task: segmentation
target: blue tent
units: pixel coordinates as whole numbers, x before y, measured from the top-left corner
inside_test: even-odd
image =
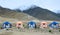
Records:
[[[36,23],[32,21],[30,22],[28,22],[28,27],[31,28],[36,28]]]
[[[5,28],[11,28],[12,26],[12,24],[8,22],[4,22],[2,26],[3,30]]]
[[[58,28],[59,27],[58,24],[60,24],[56,22],[52,22],[52,23],[48,25],[52,28]]]

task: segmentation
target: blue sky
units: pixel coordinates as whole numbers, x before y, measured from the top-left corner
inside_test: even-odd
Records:
[[[18,8],[20,8],[22,10],[26,9],[32,5],[36,5],[43,8],[48,9],[52,11],[60,10],[60,0],[0,0],[0,6],[7,8],[13,9]]]

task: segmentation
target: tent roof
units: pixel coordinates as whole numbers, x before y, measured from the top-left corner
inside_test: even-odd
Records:
[[[37,23],[33,22],[35,21],[30,21],[30,22],[27,23],[30,24],[32,25]]]
[[[40,23],[48,23],[44,21],[42,22]]]
[[[2,24],[11,24],[11,23],[7,21]]]
[[[23,24],[23,22],[19,21],[15,24]]]
[[[53,22],[50,24],[55,24],[53,25],[59,24],[57,22]]]

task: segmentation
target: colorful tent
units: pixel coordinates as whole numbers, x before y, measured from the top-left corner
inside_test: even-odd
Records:
[[[28,28],[36,28],[36,23],[32,21],[28,22]]]
[[[44,21],[40,23],[40,28],[47,28],[48,24],[48,23]]]
[[[23,22],[20,21],[16,23],[16,27],[19,28],[23,28]]]
[[[11,23],[6,21],[6,22],[3,23],[2,27],[3,29],[7,28],[11,28],[12,26],[12,24]]]
[[[49,27],[52,28],[59,28],[59,23],[55,22],[51,22],[53,23],[49,24]]]

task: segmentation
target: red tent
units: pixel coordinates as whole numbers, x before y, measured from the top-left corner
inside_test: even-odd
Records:
[[[40,23],[40,28],[47,28],[47,25],[48,23],[44,21]]]
[[[23,28],[23,22],[20,21],[16,23],[16,27],[19,28]]]

